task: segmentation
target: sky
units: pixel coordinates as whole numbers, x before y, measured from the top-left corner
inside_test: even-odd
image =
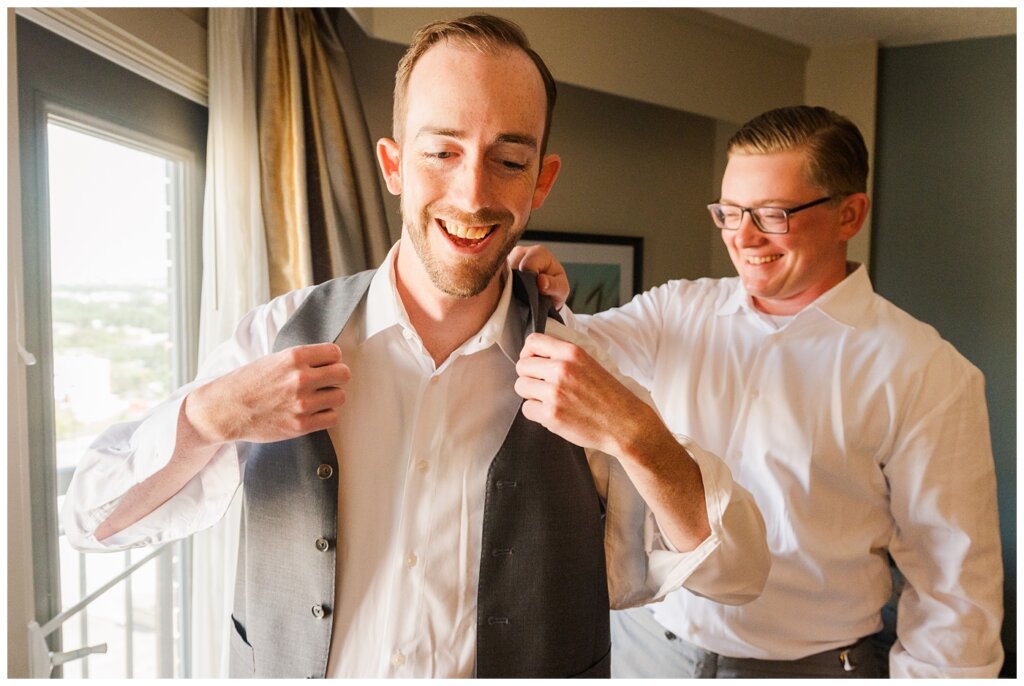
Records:
[[[104,139],[86,134],[51,122],[48,127],[50,222],[52,279],[54,285],[167,283],[169,262],[168,221],[168,162],[164,158]]]

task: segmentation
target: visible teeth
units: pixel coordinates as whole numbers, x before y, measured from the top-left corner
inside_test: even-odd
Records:
[[[491,227],[487,226],[481,227],[472,227],[451,223],[447,223],[442,221],[441,224],[449,234],[462,238],[475,240],[485,238],[490,231]]]
[[[769,256],[747,256],[746,261],[750,264],[758,265],[772,262],[781,258],[781,255],[773,255]]]

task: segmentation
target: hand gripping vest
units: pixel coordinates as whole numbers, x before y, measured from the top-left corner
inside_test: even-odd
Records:
[[[583,450],[525,418],[520,410],[489,468],[486,483],[478,593],[476,677],[610,677],[609,612],[603,538],[603,509]],[[326,430],[293,439],[252,446],[243,475],[244,501],[234,604],[231,667],[232,677],[325,677],[330,645],[335,585],[338,499],[337,458]],[[315,288],[278,335],[274,350],[305,344],[335,341],[369,287],[373,271],[329,281]],[[512,271],[514,298],[530,306],[524,332],[543,331],[549,306],[539,298],[533,274]]]

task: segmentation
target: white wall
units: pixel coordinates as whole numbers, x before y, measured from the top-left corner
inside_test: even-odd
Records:
[[[495,12],[520,24],[559,81],[700,115],[740,123],[765,110],[802,101],[807,49],[692,9],[609,9],[575,8],[539,9],[503,8],[499,10],[471,8],[363,8],[353,14],[373,37],[407,45],[416,29],[429,21],[458,17],[476,11]]]

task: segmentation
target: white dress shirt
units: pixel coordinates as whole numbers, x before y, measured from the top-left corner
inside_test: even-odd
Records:
[[[470,677],[475,661],[477,575],[487,470],[522,402],[513,391],[523,328],[508,276],[497,309],[483,327],[437,368],[410,322],[395,288],[393,266],[397,245],[372,280],[368,293],[337,341],[352,372],[338,424],[329,431],[339,462],[339,517],[337,589],[328,675],[335,677]],[[62,515],[70,543],[81,550],[114,550],[180,538],[216,522],[226,510],[238,483],[248,444],[226,445],[177,496],[137,523],[99,544],[94,536],[95,527],[111,512],[124,492],[166,463],[172,451],[177,417],[183,396],[197,385],[270,352],[278,330],[312,290],[308,288],[280,297],[247,315],[232,340],[218,348],[194,383],[183,389],[138,426],[107,432],[85,455],[73,479]],[[742,603],[757,595],[769,565],[762,521],[749,493],[734,485],[724,463],[681,436],[677,437],[700,466],[712,535],[691,552],[678,553],[663,539],[654,520],[616,460],[598,452],[587,451],[596,488],[606,503],[606,550],[611,605],[626,608],[654,600],[683,585],[702,595]],[[549,319],[547,332],[583,344],[595,357],[602,358],[585,337]]]
[[[873,292],[865,268],[850,264],[856,271],[793,318],[775,320],[755,310],[739,279],[673,281],[645,293],[620,309],[575,320],[630,375],[648,388],[671,430],[685,433],[726,461],[737,481],[752,492],[766,520],[773,561],[768,583],[760,598],[740,607],[726,607],[689,593],[675,593],[653,608],[655,618],[672,632],[705,649],[735,658],[794,659],[850,644],[882,628],[878,612],[892,591],[887,549],[907,580],[899,605],[899,639],[890,654],[891,676],[996,676],[1001,662],[1002,568],[994,473],[982,375],[930,326],[921,323]]]

